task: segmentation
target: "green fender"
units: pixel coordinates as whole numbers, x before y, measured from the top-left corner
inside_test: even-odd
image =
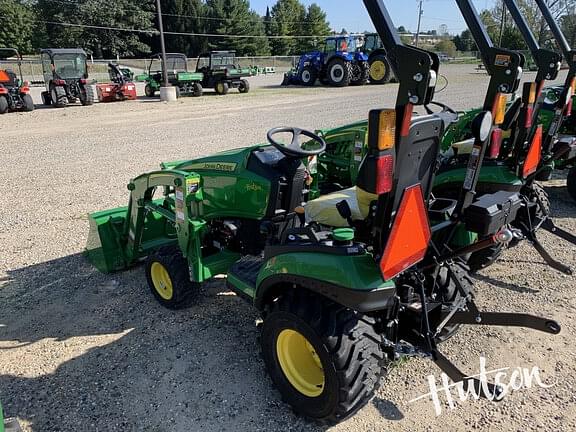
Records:
[[[268,299],[286,288],[286,284],[296,285],[322,295],[338,303],[357,311],[364,312],[387,309],[394,301],[396,291],[394,280],[384,281],[372,256],[366,253],[359,255],[341,255],[313,252],[294,252],[275,256],[269,259],[260,271],[257,281],[254,301],[257,308],[261,309]]]
[[[0,432],[4,432],[4,420],[2,406],[0,402]]]

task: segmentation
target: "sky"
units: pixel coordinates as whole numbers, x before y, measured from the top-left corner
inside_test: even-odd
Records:
[[[373,29],[370,19],[361,0],[300,0],[303,4],[308,5],[312,3],[318,3],[327,13],[329,22],[333,28],[339,31],[344,28],[350,32],[360,32]],[[443,23],[447,26],[450,33],[456,34],[462,32],[466,27],[465,23],[454,0],[424,0],[423,9],[422,30],[437,30]],[[404,26],[407,30],[415,32],[417,28],[418,10],[418,0],[384,0],[389,12],[396,26]],[[275,0],[250,0],[251,7],[259,13],[265,15],[266,7],[275,5]],[[483,9],[493,6],[495,0],[472,0],[479,12]]]

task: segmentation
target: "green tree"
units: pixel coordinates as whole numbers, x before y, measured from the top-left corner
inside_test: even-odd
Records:
[[[82,0],[78,2],[66,2],[65,6],[54,0],[38,0],[37,6],[38,14],[45,21],[74,24],[79,26],[46,24],[47,37],[47,44],[56,47],[82,47],[97,57],[134,56],[150,52],[150,48],[142,34],[114,29],[101,29],[82,27],[86,25],[128,29],[155,30],[153,6],[151,1],[127,0],[117,0],[111,3],[106,0]]]
[[[561,20],[561,27],[564,34],[568,42],[571,47],[576,48],[576,14],[572,14],[567,15],[563,16]]]
[[[470,30],[464,30],[460,35],[456,35],[453,39],[453,41],[458,51],[472,51],[476,49],[476,46],[473,39]]]
[[[455,57],[456,55],[456,47],[455,43],[451,40],[446,39],[439,42],[435,47],[436,51],[444,53],[449,57]]]
[[[207,12],[205,7],[201,0],[162,0],[163,25],[166,32],[187,33],[204,33],[206,28],[206,21],[204,18]],[[207,49],[207,41],[206,37],[185,35],[173,35],[167,34],[165,38],[167,51],[172,52],[184,53],[188,56],[196,56]],[[159,37],[155,38],[154,48],[159,52]]]
[[[271,10],[272,23],[271,24],[271,33],[276,36],[295,36],[300,34],[303,30],[303,25],[306,15],[306,8],[297,0],[278,0]],[[295,38],[290,37],[288,38],[274,39],[271,41],[272,49],[274,55],[284,55],[299,54],[304,51],[301,46],[301,41]]]
[[[210,38],[209,43],[210,49],[221,50],[234,49],[239,56],[252,55],[267,55],[271,52],[266,36],[264,23],[259,15],[255,12],[251,10],[248,0],[208,0],[206,5],[209,19],[207,26],[207,33],[214,34],[255,36],[257,37],[237,38]]]
[[[0,26],[0,46],[17,48],[22,53],[31,53],[33,50],[33,44],[34,34],[36,30],[35,14],[31,7],[17,0],[0,0],[0,16],[2,16],[2,23]]]
[[[320,38],[314,38],[308,39],[303,42],[303,51],[308,51],[316,49],[320,46],[325,36],[331,35],[331,29],[329,23],[326,18],[326,13],[316,4],[314,3],[309,6],[305,19],[302,33],[303,35],[324,36]]]

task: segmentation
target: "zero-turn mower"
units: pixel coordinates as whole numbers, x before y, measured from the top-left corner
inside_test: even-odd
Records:
[[[17,76],[12,69],[0,69],[0,115],[12,111],[34,111],[34,103],[30,94],[29,83],[23,79],[21,64],[22,57],[16,49],[12,48],[0,48],[0,60],[7,60],[11,58],[15,58],[18,65],[19,73],[20,77]]]
[[[97,95],[99,102],[110,102],[130,100],[136,100],[137,96],[135,84],[129,79],[130,73],[123,70],[117,65],[113,63],[108,63],[108,70],[111,81],[110,83],[96,84]]]
[[[219,274],[226,274],[228,287],[257,308],[262,316],[260,345],[268,372],[285,400],[301,415],[325,423],[337,423],[354,414],[372,398],[390,362],[402,356],[422,356],[435,362],[453,381],[463,381],[464,388],[487,397],[501,396],[499,387],[469,378],[441,353],[438,345],[464,325],[522,326],[555,335],[561,331],[556,321],[524,314],[483,312],[475,306],[473,284],[460,257],[498,243],[506,243],[515,237],[507,226],[521,208],[521,199],[516,191],[500,191],[477,198],[474,193],[484,155],[495,124],[490,110],[482,111],[473,122],[474,141],[463,192],[457,199],[438,199],[431,194],[442,133],[457,116],[450,110],[412,118],[413,106],[431,104],[440,62],[436,54],[402,44],[382,0],[363,0],[390,56],[392,69],[400,82],[395,109],[373,109],[369,115],[368,152],[363,159],[353,195],[334,204],[335,196],[319,197],[327,211],[336,212],[349,226],[336,228],[308,218],[310,172],[302,161],[324,152],[327,143],[318,135],[298,128],[276,128],[267,132],[268,144],[223,152],[208,157],[161,164],[161,169],[137,176],[128,183],[129,206],[91,214],[87,254],[96,267],[105,272],[121,271],[145,260],[144,271],[151,292],[162,305],[173,309],[193,304],[203,282]],[[486,239],[455,249],[447,243],[461,223]],[[471,0],[457,0],[460,7],[471,7]],[[360,218],[353,214],[351,206],[360,208]]]
[[[44,105],[51,105],[57,108],[61,108],[71,103],[75,103],[78,99],[83,106],[93,105],[94,99],[94,95],[92,87],[88,80],[87,56],[83,49],[58,49],[50,48],[40,50],[41,58],[46,91],[42,92],[42,100]]]

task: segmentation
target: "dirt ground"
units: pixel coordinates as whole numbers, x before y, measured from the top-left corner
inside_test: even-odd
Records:
[[[17,417],[25,431],[300,431],[576,431],[576,323],[575,277],[564,276],[546,266],[534,250],[525,244],[507,252],[502,260],[477,276],[478,302],[484,309],[533,313],[554,318],[564,326],[560,335],[554,336],[523,329],[468,327],[444,345],[443,352],[466,371],[477,373],[481,354],[487,359],[487,369],[537,366],[548,389],[534,387],[515,392],[499,403],[469,400],[450,409],[444,402],[442,415],[436,416],[430,397],[409,402],[428,392],[428,375],[440,376],[440,371],[428,360],[412,359],[391,370],[373,401],[350,420],[328,429],[313,425],[292,414],[270,382],[259,354],[255,310],[226,290],[223,278],[206,284],[199,305],[178,313],[162,309],[149,293],[142,268],[111,275],[100,274],[81,256],[88,232],[87,213],[128,203],[127,181],[142,172],[155,169],[161,161],[184,159],[264,141],[267,129],[287,124],[312,129],[335,126],[366,117],[369,108],[393,106],[397,86],[350,88],[280,88],[281,75],[254,78],[251,94],[183,99],[171,106],[152,99],[88,107],[72,106],[62,110],[38,107],[35,112],[0,116],[0,182],[4,184],[0,212],[0,397],[7,415]],[[469,65],[444,68],[450,86],[436,98],[460,110],[481,104],[489,78]],[[576,206],[563,187],[565,181],[561,175],[544,185],[552,198],[552,211],[557,224],[576,233]],[[542,241],[554,256],[576,269],[576,249],[543,232]],[[40,104],[39,91],[35,91],[35,101]]]

